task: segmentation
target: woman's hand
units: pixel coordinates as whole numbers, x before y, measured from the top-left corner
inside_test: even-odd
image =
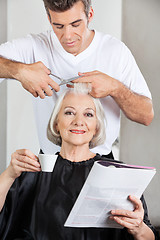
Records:
[[[9,190],[15,179],[21,175],[21,173],[25,171],[30,172],[36,172],[41,170],[40,165],[40,164],[38,161],[38,157],[31,152],[30,150],[22,149],[20,150],[18,150],[12,154],[11,159],[11,161],[8,167],[0,176],[0,213],[2,209],[3,208],[6,197]]]
[[[29,150],[25,149],[20,149],[22,150],[18,150],[12,154],[11,159],[10,165],[9,165],[8,169],[8,173],[11,178],[15,179],[21,175],[21,173],[25,171],[29,172],[33,172],[40,171],[40,169],[41,171],[40,164],[38,161],[38,157],[35,155]]]
[[[144,225],[143,221],[144,215],[144,211],[143,206],[141,200],[133,196],[129,196],[129,200],[133,203],[135,207],[133,211],[123,210],[112,210],[111,212],[112,216],[109,218],[112,219],[122,226],[127,228],[129,233],[135,236],[141,235],[141,232],[143,232]],[[138,239],[137,237],[136,239]]]

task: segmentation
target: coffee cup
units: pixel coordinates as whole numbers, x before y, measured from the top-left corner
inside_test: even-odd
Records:
[[[41,166],[41,170],[44,172],[52,172],[57,159],[58,155],[48,154],[38,154],[39,161]]]

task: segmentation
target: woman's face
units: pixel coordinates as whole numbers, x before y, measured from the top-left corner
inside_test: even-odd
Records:
[[[68,93],[63,100],[62,105],[60,111],[58,115],[56,128],[60,133],[62,140],[62,144],[67,143],[76,146],[80,146],[85,144],[88,146],[93,137],[96,133],[97,118],[96,117],[96,109],[94,103],[92,99],[89,95],[83,95],[79,94],[77,95],[73,93]]]

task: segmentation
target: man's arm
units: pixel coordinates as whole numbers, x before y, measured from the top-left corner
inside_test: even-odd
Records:
[[[34,97],[36,97],[40,96],[41,98],[45,98],[44,90],[48,96],[51,96],[53,92],[52,91],[49,86],[51,86],[55,91],[59,91],[59,85],[55,82],[49,77],[50,71],[42,62],[38,62],[31,64],[26,64],[6,59],[2,57],[0,57],[0,78],[12,78],[17,80],[21,82],[23,88],[30,92]]]
[[[120,82],[117,79],[117,86],[115,90],[115,91],[112,92],[111,95],[117,103],[118,104],[120,108],[126,116],[128,118],[133,121],[143,124],[147,126],[152,122],[154,115],[151,98],[150,99],[146,97],[135,93],[130,90]]]
[[[130,90],[123,84],[119,81],[101,72],[97,71],[93,71],[93,72],[86,73],[80,74],[82,73],[78,74],[84,76],[76,80],[73,81],[76,82],[86,82],[91,84],[92,86],[92,91],[89,93],[94,97],[98,98],[102,98],[108,96],[114,97],[113,98],[119,106],[120,108],[126,116],[128,118],[133,121],[146,125],[146,126],[150,124],[154,116],[153,108],[151,99],[150,99],[146,97],[135,93]]]

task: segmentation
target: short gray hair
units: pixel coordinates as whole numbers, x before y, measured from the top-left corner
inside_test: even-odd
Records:
[[[74,88],[68,88],[61,94],[57,100],[50,118],[48,125],[47,132],[47,136],[50,141],[55,144],[61,146],[62,142],[62,140],[59,132],[57,132],[56,127],[57,122],[57,118],[63,102],[65,96],[70,93],[79,94],[89,94],[90,89],[87,84],[81,83],[75,83],[74,86]],[[89,148],[93,148],[104,143],[106,136],[106,130],[105,132],[106,124],[105,126],[106,121],[104,111],[101,103],[99,99],[95,98],[94,98],[90,95],[88,95],[92,98],[95,105],[96,110],[97,124],[96,129],[97,127],[97,132],[92,139],[89,144]]]
[[[91,0],[43,0],[46,11],[50,19],[51,22],[51,18],[49,12],[49,8],[52,11],[59,12],[63,12],[68,10],[72,8],[74,4],[78,2],[82,2],[84,6],[84,11],[86,15],[87,19],[88,17],[89,12],[91,5]]]

